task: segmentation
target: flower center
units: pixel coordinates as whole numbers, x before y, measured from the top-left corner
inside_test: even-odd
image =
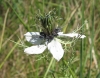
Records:
[[[58,36],[58,34],[57,33],[61,30],[59,28],[55,28],[57,29],[53,29],[55,30],[50,33],[40,32],[40,38],[43,38],[47,40],[48,41],[54,40],[53,39],[53,38]]]

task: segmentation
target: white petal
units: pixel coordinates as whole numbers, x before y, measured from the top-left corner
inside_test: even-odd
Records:
[[[38,32],[28,32],[25,34],[23,35],[31,36],[33,35],[36,36],[41,34]]]
[[[59,32],[56,34],[61,35],[63,34],[63,32]]]
[[[67,37],[65,36],[72,37],[81,38],[85,38],[87,36],[76,33],[67,33],[69,34],[58,33],[59,37]]]
[[[33,46],[26,48],[25,48],[24,52],[28,54],[39,54],[43,52],[46,48],[46,46],[44,45],[35,45],[37,46]]]
[[[56,60],[58,60],[58,61],[63,57],[64,51],[61,44],[57,41],[56,40],[52,40],[48,45],[48,49]]]
[[[40,37],[40,33],[38,32],[28,32],[25,34],[24,35],[27,41],[33,44],[37,44],[37,45],[42,43],[43,39],[41,38]]]

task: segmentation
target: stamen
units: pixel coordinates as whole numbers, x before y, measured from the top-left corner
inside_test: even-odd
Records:
[[[44,32],[40,32],[40,38],[46,38],[46,34]]]
[[[50,33],[51,34],[47,34],[44,32],[40,32],[40,38],[43,38],[46,39],[49,43],[52,39],[53,41],[53,38],[58,36],[58,32],[60,32],[60,30],[61,29],[58,28],[54,29],[55,30]]]

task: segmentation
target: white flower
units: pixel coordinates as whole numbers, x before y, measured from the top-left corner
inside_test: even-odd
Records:
[[[39,54],[43,53],[46,48],[48,48],[48,49],[55,59],[58,61],[63,57],[64,53],[64,51],[60,42],[55,38],[53,38],[49,43],[48,40],[45,39],[40,37],[40,33],[38,32],[27,32],[25,35],[26,40],[31,43],[36,45],[29,47],[25,48],[24,52],[28,54]],[[63,32],[58,32],[60,33],[57,33],[59,37],[65,37],[63,36],[68,37],[66,36],[71,37],[75,37],[78,38],[76,37],[82,38],[87,37],[85,35],[81,35],[77,33],[75,33],[63,34]]]

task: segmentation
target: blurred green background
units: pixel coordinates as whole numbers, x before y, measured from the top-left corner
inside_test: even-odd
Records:
[[[100,0],[0,0],[0,78],[96,78],[100,78],[100,73],[99,75],[100,67]],[[50,65],[50,61],[52,57],[53,56],[46,51],[41,55],[31,55],[27,56],[24,52],[24,47],[19,44],[31,45],[31,44],[25,41],[24,34],[29,31],[40,31],[37,27],[40,21],[36,20],[36,15],[38,15],[40,11],[42,15],[54,9],[55,7],[56,12],[56,16],[57,16],[62,19],[56,24],[62,29],[64,33],[72,32],[83,25],[82,29],[77,32],[80,32],[86,35],[86,38],[83,40],[80,39],[75,42],[74,46],[67,45],[67,49],[65,49],[65,53],[63,57],[59,62],[55,61],[53,61],[52,66],[51,65],[50,70],[47,72],[48,67]],[[44,76],[46,72],[48,73],[46,77]],[[85,25],[84,22],[87,21]]]

